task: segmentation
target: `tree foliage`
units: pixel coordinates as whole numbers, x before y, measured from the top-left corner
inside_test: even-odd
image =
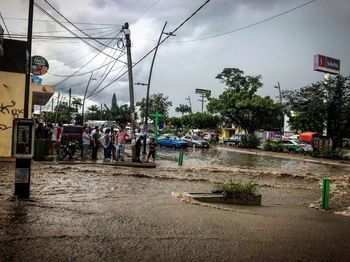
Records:
[[[182,116],[186,113],[191,113],[191,109],[188,105],[180,104],[179,106],[175,108],[176,113],[177,112],[181,112]]]
[[[196,112],[198,113],[190,114],[186,115],[181,118],[181,121],[182,125],[190,128],[209,129],[217,129],[220,122],[220,117],[215,115],[212,115],[208,113],[202,113]]]
[[[226,87],[223,93],[217,98],[211,98],[207,107],[209,112],[214,113],[219,113],[223,118],[225,124],[231,124],[242,127],[246,132],[251,133],[259,129],[269,130],[278,128],[281,126],[282,112],[282,106],[276,103],[268,96],[263,97],[256,94],[257,90],[262,86],[261,80],[261,76],[253,76],[245,75],[242,70],[235,68],[226,68],[215,78],[219,79],[225,83]]]
[[[221,121],[221,120],[219,116],[212,115],[208,113],[201,113],[197,112],[199,113],[189,114],[182,117],[172,117],[168,119],[169,123],[176,128],[180,128],[184,127],[189,128],[210,129],[216,129],[218,128]]]
[[[82,107],[82,99],[80,98],[73,98],[72,103],[71,102],[72,106],[74,106],[76,110],[77,113],[78,111],[78,109]]]
[[[161,93],[156,93],[158,94],[154,94],[149,97],[149,114],[154,114],[157,112],[163,114],[165,119],[167,119],[169,115],[169,109],[172,105],[172,101],[168,101],[168,97]],[[142,97],[142,100],[136,103],[136,106],[140,106],[141,116],[142,117],[146,116],[145,115],[146,103],[146,99]]]
[[[350,126],[350,77],[346,77],[339,75],[336,76],[331,78],[326,82],[317,82],[297,90],[289,91],[284,91],[283,95],[287,102],[286,103],[288,111],[290,111],[290,119],[289,123],[294,130],[323,132],[323,130],[327,129],[327,134],[332,140],[334,149],[341,146],[342,138],[350,136],[348,133]]]

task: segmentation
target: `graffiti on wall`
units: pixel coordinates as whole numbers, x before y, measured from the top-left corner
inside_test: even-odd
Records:
[[[2,102],[0,104],[0,114],[11,115],[13,119],[14,118],[18,118],[22,115],[24,114],[24,109],[21,109],[15,108],[16,102],[12,100],[10,101],[12,102],[6,104]],[[2,130],[6,130],[11,128],[11,126],[7,126],[6,124],[2,123],[0,123],[0,131]]]

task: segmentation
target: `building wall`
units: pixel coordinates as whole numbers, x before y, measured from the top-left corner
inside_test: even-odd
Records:
[[[25,78],[25,74],[0,71],[0,157],[11,157],[12,137],[12,122],[14,118],[23,117],[24,109],[24,96]],[[32,94],[30,97],[29,105],[33,104],[32,103]],[[29,107],[29,117],[31,117],[31,110]]]

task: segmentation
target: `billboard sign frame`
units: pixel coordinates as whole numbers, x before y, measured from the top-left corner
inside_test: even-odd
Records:
[[[316,55],[314,55],[314,68],[313,66],[314,71],[318,71],[333,74],[339,74],[340,72],[340,60],[338,59],[333,58],[318,54]]]
[[[206,97],[210,97],[211,95],[211,90],[203,89],[196,89],[195,92],[196,94],[200,94],[206,96]]]

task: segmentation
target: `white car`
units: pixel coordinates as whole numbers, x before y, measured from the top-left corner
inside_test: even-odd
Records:
[[[304,142],[298,141],[294,141],[294,142],[299,144],[302,149],[306,152],[312,152],[313,150],[313,149],[312,145],[309,144]]]

